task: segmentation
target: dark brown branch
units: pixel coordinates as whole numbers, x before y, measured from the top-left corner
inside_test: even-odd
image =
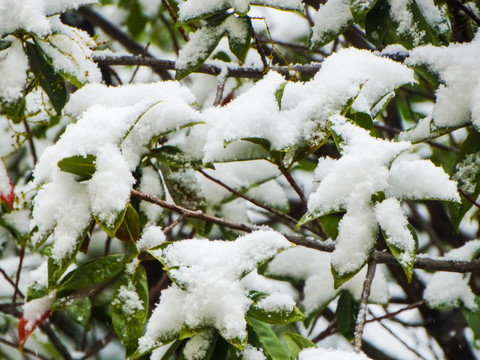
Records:
[[[166,235],[176,226],[183,220],[184,216],[182,213],[178,218],[165,228],[163,229],[163,233]]]
[[[232,188],[226,184],[219,180],[211,176],[203,170],[198,170],[201,174],[210,180],[223,187],[236,196],[242,198],[251,203],[281,218],[286,220],[295,225],[298,223],[298,220],[286,214],[268,206],[261,203],[255,200]],[[325,239],[329,238],[323,234],[315,232],[314,230],[307,226],[304,226],[305,228],[319,236]]]
[[[15,284],[5,271],[1,268],[0,267],[0,272],[3,276],[7,282],[8,282],[13,286],[11,287],[16,288]],[[17,286],[17,292],[18,296],[19,296],[23,299],[25,297],[21,291],[20,291]]]
[[[16,301],[17,294],[19,293],[19,285],[22,267],[25,254],[25,246],[22,246],[20,255],[19,260],[19,262],[17,270],[16,278],[14,286],[14,292],[12,298],[12,303],[15,303]]]
[[[212,223],[224,227],[249,233],[263,228],[260,227],[250,226],[233,222],[227,220],[184,208],[146,194],[136,190],[132,190],[131,195],[137,198],[162,207],[180,214],[184,214],[187,217],[194,218]],[[436,259],[418,256],[414,264],[414,268],[430,271],[440,271],[461,273],[480,272],[480,260],[465,261],[442,259]],[[333,252],[335,248],[334,244],[321,241],[311,238],[303,236],[295,236],[283,234],[289,241],[297,245],[306,247],[326,252]],[[398,265],[398,263],[391,253],[377,251],[372,254],[371,260],[377,263],[393,264]]]
[[[176,24],[178,23],[178,19],[173,9],[170,5],[167,0],[162,0],[162,2],[167,9],[169,14],[171,18],[174,22]],[[189,42],[189,38],[185,31],[183,27],[177,25],[177,27],[185,42]]]
[[[35,164],[36,166],[38,160],[35,147],[33,140],[32,134],[31,133],[30,128],[27,121],[25,120],[23,121],[25,129],[27,135],[27,139],[29,146],[30,151],[33,159],[33,165],[35,168]]]
[[[175,70],[175,61],[158,59],[152,57],[130,56],[97,56],[92,59],[96,62],[101,65],[147,66],[156,69],[171,70]],[[287,78],[291,78],[291,71],[300,73],[302,76],[311,77],[315,75],[319,70],[321,65],[318,63],[303,65],[293,65],[289,67],[283,66],[270,66],[269,69],[277,72]],[[237,77],[257,79],[263,78],[265,74],[262,68],[241,66],[230,66],[228,69],[228,77]],[[205,64],[195,70],[195,72],[217,76],[221,74],[223,67],[212,64]]]
[[[475,206],[475,207],[480,208],[480,204],[477,203],[474,198],[473,198],[467,193],[463,190],[459,188],[458,190],[460,194],[464,197]]]
[[[425,303],[424,301],[418,301],[394,312],[388,313],[385,315],[379,317],[375,317],[371,319],[369,319],[365,321],[366,323],[384,320],[387,319],[391,319],[391,318],[396,316],[401,313],[409,310],[417,308]]]
[[[354,351],[358,353],[361,351],[362,343],[363,331],[365,323],[367,310],[367,304],[371,289],[371,285],[373,281],[375,273],[376,265],[376,261],[370,261],[368,265],[367,274],[363,286],[363,288],[360,300],[359,307],[354,335],[355,335],[354,344]]]

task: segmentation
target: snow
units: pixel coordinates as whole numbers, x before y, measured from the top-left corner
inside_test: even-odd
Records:
[[[344,29],[354,20],[350,10],[350,0],[329,0],[319,8],[318,12],[313,15],[314,25],[312,29],[312,33],[311,42],[314,44],[325,44],[325,41],[333,34],[338,34]]]
[[[142,168],[142,174],[139,185],[138,190],[146,194],[153,196],[157,198],[165,198],[165,191],[158,171],[152,166],[147,166]],[[163,213],[163,209],[157,205],[142,201],[139,206],[140,211],[145,215],[147,219],[150,224],[156,224],[160,220]]]
[[[366,272],[365,268],[352,278],[337,289],[335,289],[330,267],[331,258],[331,254],[321,252],[311,249],[298,246],[286,250],[275,257],[269,264],[266,276],[283,279],[290,279],[296,282],[304,282],[304,298],[300,304],[305,311],[305,315],[308,316],[323,308],[343,290],[349,291],[356,299],[360,299]],[[369,300],[374,303],[387,304],[389,299],[389,294],[386,279],[380,266],[378,268],[372,284],[371,294]]]
[[[413,46],[415,47],[421,45],[422,41],[426,34],[423,30],[418,29],[418,27],[414,20],[411,8],[413,0],[390,0],[390,17],[398,24],[397,30],[397,34],[401,37],[412,37]]]
[[[7,36],[4,40],[13,42],[10,47],[4,50],[0,51],[0,98],[2,98],[9,102],[18,100],[23,94],[24,87],[27,79],[27,71],[29,68],[28,60],[23,50],[22,44],[20,40],[16,39],[11,36]]]
[[[70,9],[75,9],[82,5],[97,3],[97,0],[25,0],[21,1],[13,0],[3,0],[0,4],[0,34],[12,33],[16,30],[21,29],[34,33],[41,37],[47,35],[52,31],[51,24],[51,17],[48,16],[60,13]]]
[[[327,360],[370,360],[364,353],[356,353],[349,351],[340,350],[336,350],[330,349],[330,350],[319,348],[309,348],[302,350],[299,354],[299,360],[320,360],[318,359]]]
[[[203,359],[205,358],[210,347],[213,339],[214,333],[210,329],[199,334],[194,336],[188,340],[183,349],[183,353],[186,360],[192,360]]]
[[[460,188],[464,191],[469,194],[474,194],[476,185],[477,172],[480,167],[480,157],[478,152],[476,153],[468,154],[462,161],[456,164],[453,177],[454,180],[458,181]]]
[[[27,331],[31,330],[35,323],[42,318],[44,314],[50,310],[56,298],[56,292],[52,291],[51,293],[44,297],[32,300],[26,303],[23,308],[23,316],[26,321],[25,330]]]
[[[10,179],[8,176],[4,163],[0,160],[0,197],[7,198],[11,192],[12,191]]]
[[[469,284],[470,276],[467,274],[444,272],[435,272],[429,280],[423,294],[424,300],[428,303],[430,307],[437,308],[449,308],[458,307],[462,305],[473,311],[478,311],[478,306],[476,302],[476,296],[472,291]],[[445,255],[445,258],[449,260],[470,260],[476,257],[480,251],[480,240],[473,240],[468,242],[462,247],[452,250]]]
[[[163,243],[166,239],[164,234],[162,230],[159,226],[147,226],[144,230],[142,235],[140,239],[136,244],[138,251],[146,251],[150,249]]]
[[[402,209],[399,201],[394,198],[388,198],[375,206],[375,216],[380,226],[385,232],[387,236],[386,240],[388,245],[392,246],[400,251],[400,257],[399,262],[403,265],[408,265],[413,263],[416,244],[412,235],[407,227],[408,221]]]
[[[436,127],[443,127],[460,126],[472,120],[474,125],[480,127],[480,109],[478,105],[478,89],[480,78],[480,70],[476,65],[476,61],[480,55],[479,36],[476,36],[472,42],[439,47],[428,45],[413,49],[405,63],[410,66],[421,65],[426,65],[431,72],[438,74],[442,83],[436,92],[436,101],[433,110],[433,119]]]
[[[141,353],[150,350],[178,335],[182,324],[192,329],[210,326],[217,328],[221,335],[228,340],[238,339],[243,342],[246,337],[246,327],[245,314],[251,303],[239,281],[245,274],[251,272],[262,262],[274,256],[277,252],[290,246],[289,242],[282,236],[274,231],[261,230],[238,238],[234,241],[214,241],[194,239],[175,242],[163,249],[151,251],[169,270],[169,275],[176,282],[161,294],[160,302],[153,313],[144,336],[139,341]]]
[[[248,343],[245,349],[242,353],[242,360],[266,360],[266,358],[264,354],[262,349],[258,348],[255,347],[249,344]]]

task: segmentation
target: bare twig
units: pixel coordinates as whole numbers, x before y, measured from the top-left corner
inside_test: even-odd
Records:
[[[163,233],[166,235],[176,226],[183,220],[184,216],[182,213],[181,215],[177,217],[177,219],[170,224],[170,225],[163,229]]]
[[[283,168],[280,168],[281,172],[300,198],[302,204],[305,209],[307,208],[307,199],[305,196],[303,191],[297,183],[289,171]]]
[[[178,20],[177,16],[174,11],[172,7],[170,5],[167,0],[162,0],[162,2],[167,9],[172,20],[177,24]],[[185,31],[183,27],[177,25],[177,27],[183,38],[185,42],[189,42],[189,38]]]
[[[376,262],[374,261],[369,261],[367,273],[364,283],[360,301],[355,330],[354,349],[357,353],[361,351],[363,332],[366,317],[367,309],[367,305],[368,299],[370,295],[371,285],[375,274]]]
[[[35,166],[38,160],[35,147],[33,140],[33,138],[31,133],[30,128],[27,121],[25,120],[23,121],[25,129],[27,135],[27,139],[29,146],[30,151],[33,159],[33,164],[35,168]]]
[[[337,328],[337,322],[335,318],[334,320],[330,322],[325,330],[324,330],[313,339],[312,338],[312,342],[316,344],[318,342],[335,333]]]
[[[217,90],[215,99],[213,105],[216,106],[220,105],[222,101],[225,85],[228,78],[228,68],[227,68],[217,77],[218,83]]]
[[[0,272],[6,280],[8,282],[12,285],[13,288],[17,288],[17,293],[22,299],[26,297],[22,293],[15,284],[5,271],[1,268],[0,267]],[[14,301],[13,303],[15,303]]]
[[[25,246],[22,246],[21,249],[20,257],[19,258],[19,262],[17,270],[16,278],[14,286],[14,292],[12,298],[12,303],[15,303],[16,301],[17,295],[19,292],[19,288],[20,276],[23,264],[23,262],[25,254]]]
[[[156,69],[171,70],[175,70],[175,61],[158,59],[152,57],[130,56],[94,56],[93,60],[99,64],[104,65],[147,66]],[[273,65],[269,67],[269,70],[275,71],[287,78],[291,78],[291,71],[300,73],[302,76],[311,77],[315,75],[321,67],[320,63],[311,63],[306,65],[278,66]],[[242,66],[230,66],[228,70],[229,77],[236,77],[258,79],[263,78],[265,74],[263,68]],[[206,63],[194,71],[196,73],[202,73],[217,76],[221,74],[223,67],[213,64]]]
[[[194,218],[212,223],[224,227],[249,233],[258,230],[262,229],[262,227],[250,226],[233,222],[220,218],[205,214],[202,212],[190,210],[143,193],[136,190],[132,190],[131,195],[137,198],[162,207],[180,214],[184,214],[187,217]],[[414,268],[432,271],[438,271],[453,272],[457,273],[480,272],[480,260],[478,259],[467,261],[440,259],[418,256],[414,264]],[[326,252],[334,252],[335,246],[331,243],[319,241],[305,236],[295,236],[284,234],[282,235],[294,244]],[[377,263],[394,264],[398,265],[398,263],[391,253],[377,251],[372,254],[371,260]]]
[[[379,317],[375,317],[371,319],[369,319],[365,321],[366,323],[384,320],[389,319],[398,315],[403,312],[413,309],[418,308],[418,307],[423,305],[425,301],[418,301],[394,312],[388,313],[385,315]]]
[[[100,340],[93,344],[89,351],[81,358],[81,360],[85,360],[101,351],[112,339],[116,337],[116,332],[112,329]]]

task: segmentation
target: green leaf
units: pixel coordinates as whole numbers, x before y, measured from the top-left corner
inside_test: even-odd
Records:
[[[416,257],[418,246],[418,238],[415,230],[411,224],[407,224],[407,228],[415,242],[415,246],[412,253],[408,254],[405,253],[404,249],[399,248],[385,233],[384,237],[389,248],[397,261],[403,269],[407,277],[408,282],[410,283],[413,275],[414,265]],[[408,258],[408,261],[405,261],[405,258]]]
[[[0,39],[0,51],[4,50],[8,48],[12,45],[12,41],[7,40],[3,39]]]
[[[299,354],[303,349],[310,348],[314,348],[317,346],[313,342],[305,338],[298,334],[285,332],[283,334],[287,347],[292,359],[297,359]]]
[[[54,68],[48,63],[40,47],[36,44],[26,41],[25,46],[26,52],[29,59],[30,67],[37,78],[40,85],[49,98],[55,111],[60,114],[66,103],[67,97],[65,82],[62,76],[55,72]]]
[[[89,298],[86,298],[81,301],[71,306],[68,306],[66,309],[67,314],[77,323],[79,324],[87,330],[89,330],[90,326],[90,319],[92,306],[91,302]]]
[[[178,168],[190,168],[196,170],[204,168],[210,168],[214,166],[211,164],[203,164],[201,159],[198,160],[192,159],[185,153],[177,147],[169,145],[165,145],[161,147],[151,150],[149,154],[161,162],[171,167]]]
[[[48,261],[48,287],[49,291],[56,288],[56,284],[58,280],[63,274],[75,259],[78,252],[92,224],[89,224],[80,235],[76,238],[74,247],[72,251],[67,255],[60,259],[55,259],[51,256],[49,256]]]
[[[120,226],[122,225],[129,203],[128,203],[124,210],[118,213],[118,214],[113,224],[109,224],[102,222],[99,218],[95,218],[97,224],[101,229],[103,231],[110,237],[113,238],[116,236],[116,233]]]
[[[115,331],[125,348],[125,357],[127,358],[133,355],[138,345],[138,338],[142,335],[148,314],[148,288],[146,272],[144,266],[138,265],[133,274],[126,271],[119,278],[115,285],[112,298],[112,321]]]
[[[362,24],[367,14],[375,5],[377,1],[378,0],[350,0],[350,10],[353,17],[355,23],[360,24]]]
[[[27,288],[27,292],[26,301],[29,302],[32,300],[41,298],[47,295],[48,295],[48,290],[46,286],[41,285],[36,281],[35,281]]]
[[[120,254],[116,254],[97,258],[90,261],[75,269],[66,275],[59,284],[57,291],[57,298],[71,294],[74,291],[87,288],[92,288],[97,285],[102,284],[114,278],[124,270],[125,266],[124,256]]]
[[[254,346],[262,349],[264,354],[268,359],[281,360],[290,360],[290,357],[277,336],[270,326],[261,321],[248,317],[249,325],[247,326],[249,342]]]
[[[238,17],[235,17],[235,24],[233,29],[229,27],[227,29],[227,35],[230,49],[240,62],[241,64],[245,59],[246,55],[250,47],[250,42],[252,37],[253,31],[251,20],[248,16],[242,16]],[[242,27],[242,31],[237,31]]]
[[[363,112],[359,112],[351,108],[350,108],[346,115],[345,116],[353,121],[358,125],[363,128],[367,130],[370,130],[374,128],[374,125],[373,120],[370,114]]]
[[[314,219],[318,217],[309,212],[306,212],[298,222],[295,226],[294,230],[296,231],[297,230],[302,226],[309,222],[314,220]]]
[[[285,88],[287,84],[287,82],[283,82],[275,92],[275,96],[279,110],[281,110],[282,99],[283,97]]]
[[[358,304],[355,300],[352,295],[349,291],[342,291],[338,301],[337,307],[335,312],[337,323],[337,328],[340,332],[348,341],[352,341],[354,338],[354,333],[355,329],[358,310]]]
[[[129,242],[136,242],[140,239],[141,233],[140,218],[137,212],[131,204],[132,203],[127,203],[125,214],[122,221],[115,234],[115,237],[122,241]]]
[[[191,210],[195,210],[206,211],[206,201],[201,188],[196,178],[195,173],[192,169],[176,169],[165,166],[160,166],[164,180],[170,194],[175,204]]]
[[[350,272],[340,275],[336,270],[332,264],[331,269],[331,270],[334,280],[334,289],[337,289],[346,282],[355,276],[365,265],[368,260],[367,261],[357,268]]]
[[[345,213],[329,213],[331,214],[324,215],[318,218],[323,228],[327,234],[330,238],[335,239],[338,235],[338,225],[344,214]]]
[[[480,312],[476,311],[476,312],[470,310],[462,307],[462,313],[465,320],[473,332],[474,336],[476,340],[480,340]]]
[[[22,98],[16,101],[7,101],[1,100],[1,109],[5,114],[8,118],[12,120],[14,124],[19,124],[25,118],[26,102],[26,97],[22,95]]]
[[[229,16],[221,15],[212,20],[192,35],[189,42],[185,44],[180,53],[176,65],[176,72],[175,79],[180,80],[200,67],[211,54],[227,31],[225,27],[222,23]]]
[[[284,309],[280,309],[272,311],[266,311],[258,307],[253,303],[248,310],[247,315],[269,324],[282,325],[299,321],[304,321],[305,317],[303,313],[295,306],[289,310]]]
[[[140,6],[139,1],[136,0],[132,2],[128,12],[128,16],[126,20],[126,25],[129,32],[133,37],[138,37],[144,30],[149,19],[143,14],[141,4]]]
[[[460,152],[455,162],[451,176],[454,179],[458,181],[458,187],[467,193],[471,198],[476,199],[480,196],[480,133],[474,129],[472,129],[464,142]],[[462,195],[462,204],[452,203],[449,204],[449,210],[453,225],[457,231],[463,218],[473,204]]]
[[[389,29],[391,22],[389,16],[390,6],[388,0],[378,0],[373,7],[366,16],[365,21],[365,29],[368,40],[378,48],[382,48],[387,41],[386,40],[389,35],[390,30]]]
[[[70,173],[78,176],[78,181],[85,181],[91,179],[94,174],[96,170],[95,161],[96,163],[96,156],[90,154],[84,155],[86,156],[77,155],[60,160],[57,164],[60,170],[64,172]]]

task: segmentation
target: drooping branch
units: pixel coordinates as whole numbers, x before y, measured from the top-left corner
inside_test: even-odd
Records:
[[[183,215],[190,218],[194,218],[228,228],[248,233],[262,229],[262,227],[236,223],[228,220],[205,214],[199,211],[190,210],[143,193],[136,190],[131,190],[131,195],[137,198]],[[423,256],[418,256],[414,264],[414,268],[430,271],[440,271],[461,273],[480,272],[480,260],[464,261],[444,259],[436,259]],[[325,252],[332,252],[336,249],[332,242],[321,241],[310,237],[282,234],[293,244],[310,248]],[[399,264],[391,253],[377,251],[372,254],[371,259],[377,263],[392,264]]]

